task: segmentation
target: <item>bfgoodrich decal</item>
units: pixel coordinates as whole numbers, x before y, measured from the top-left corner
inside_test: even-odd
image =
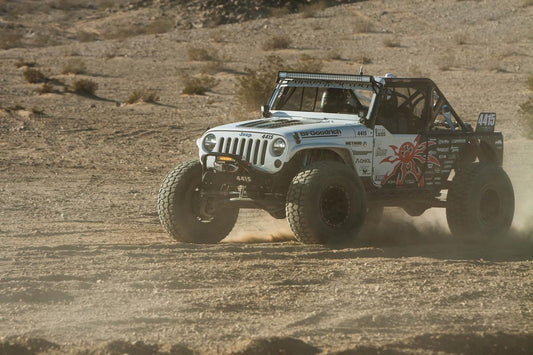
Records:
[[[324,130],[319,130],[303,131],[299,132],[300,136],[304,139],[309,138],[334,137],[339,136],[343,133],[340,129],[322,129]]]

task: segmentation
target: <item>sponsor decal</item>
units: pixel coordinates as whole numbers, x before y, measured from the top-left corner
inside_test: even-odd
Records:
[[[386,132],[384,128],[376,128],[375,131],[375,135],[378,137],[382,137],[386,135]]]
[[[274,136],[271,134],[263,134],[262,137],[262,139],[266,139],[270,140],[273,139]]]
[[[356,135],[359,136],[367,136],[367,134],[368,134],[366,130],[358,130],[360,131],[356,131]]]
[[[371,151],[360,151],[352,150],[352,154],[355,155],[368,155],[372,153]]]
[[[376,151],[376,156],[383,156],[383,157],[387,155],[387,149],[385,148],[380,147],[376,147],[375,153]]]
[[[399,147],[391,145],[394,155],[389,156],[382,160],[379,164],[386,163],[394,164],[392,168],[384,177],[381,183],[383,186],[389,181],[395,181],[396,186],[400,186],[411,181],[414,182],[418,182],[418,186],[420,187],[424,186],[424,179],[421,168],[426,162],[424,154],[430,146],[436,144],[430,141],[419,143],[421,135],[418,135],[413,142],[405,142]],[[439,161],[434,157],[428,154],[426,161],[440,167]]]
[[[362,146],[362,141],[349,141],[345,142],[346,145],[351,146]]]
[[[360,164],[369,164],[371,163],[371,159],[369,158],[356,158],[355,161],[355,163]]]
[[[365,166],[361,167],[361,169],[362,173],[366,175],[367,174],[368,174],[370,169],[369,168],[368,166]]]
[[[466,143],[466,139],[453,139],[452,142],[452,144],[461,144]]]
[[[308,138],[312,138],[331,137],[340,136],[343,132],[339,129],[322,129],[324,130],[319,130],[303,131],[299,132],[300,135],[303,139]]]

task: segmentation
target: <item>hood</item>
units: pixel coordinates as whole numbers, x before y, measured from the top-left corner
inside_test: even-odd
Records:
[[[208,131],[233,131],[257,133],[265,133],[281,135],[289,135],[294,132],[305,131],[312,131],[328,129],[343,128],[352,128],[361,127],[358,117],[355,116],[354,119],[340,119],[333,117],[316,118],[294,117],[275,117],[255,120],[237,122],[216,127]]]

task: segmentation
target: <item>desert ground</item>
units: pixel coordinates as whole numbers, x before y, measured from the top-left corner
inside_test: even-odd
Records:
[[[533,141],[527,138],[518,107],[533,94],[526,83],[533,70],[533,2],[524,0],[438,1],[368,1],[301,8],[299,12],[277,7],[264,15],[252,0],[250,7],[224,8],[224,2],[210,1],[207,9],[194,0],[189,7],[169,1],[0,1],[0,322],[0,354],[62,353],[97,354],[277,353],[410,354],[530,354],[533,348]],[[156,212],[157,192],[166,173],[179,162],[197,158],[196,140],[206,128],[228,122],[259,117],[259,110],[243,110],[238,80],[257,68],[272,54],[284,60],[280,70],[304,61],[320,64],[322,72],[358,73],[362,57],[367,74],[432,77],[465,122],[475,122],[478,112],[497,112],[497,127],[505,137],[504,167],[512,179],[516,196],[516,214],[510,234],[481,245],[464,244],[450,237],[443,210],[434,209],[415,219],[398,210],[387,210],[384,222],[357,247],[337,250],[294,242],[288,224],[259,211],[242,210],[235,231],[217,245],[194,245],[175,242],[161,229]],[[211,89],[202,95],[182,94],[189,79],[209,79]],[[81,78],[99,85],[93,95],[79,95],[73,88]],[[291,39],[287,48],[275,49],[265,43],[277,36]],[[45,82],[29,83],[24,74],[29,68],[42,72]],[[142,91],[154,94],[144,102],[128,103],[132,92]]]

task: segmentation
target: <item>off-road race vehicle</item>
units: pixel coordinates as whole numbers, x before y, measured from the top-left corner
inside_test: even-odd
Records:
[[[461,119],[432,80],[424,78],[399,78],[389,74],[382,76],[279,72],[276,87],[269,101],[262,109],[262,118],[224,125],[207,130],[197,142],[200,159],[179,164],[167,175],[159,191],[158,206],[160,221],[168,233],[178,241],[194,243],[215,243],[223,239],[234,228],[240,208],[263,208],[275,218],[287,218],[295,237],[303,243],[344,244],[353,241],[362,227],[379,221],[385,206],[402,207],[409,215],[418,216],[430,207],[444,207],[452,235],[467,240],[481,240],[505,234],[510,227],[514,213],[514,192],[509,178],[502,168],[503,138],[501,132],[494,132],[496,113],[485,113],[479,115],[475,130]]]

